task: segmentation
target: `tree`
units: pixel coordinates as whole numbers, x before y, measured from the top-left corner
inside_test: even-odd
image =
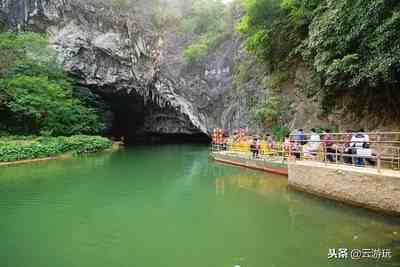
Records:
[[[56,52],[49,47],[46,37],[32,33],[0,33],[0,54],[6,59],[1,63],[0,74],[0,118],[2,126],[6,126],[7,130],[26,134],[39,134],[44,133],[54,135],[91,134],[99,133],[103,130],[104,126],[94,110],[86,107],[78,100],[73,98],[71,80],[57,61]]]
[[[236,29],[246,38],[246,46],[247,50],[254,53],[261,62],[268,63],[271,65],[273,71],[279,68],[288,58],[291,52],[297,47],[301,40],[290,18],[288,11],[282,7],[281,0],[242,0],[246,14],[241,20]]]
[[[98,123],[97,115],[91,110],[81,105],[79,101],[72,98],[70,88],[66,88],[62,85],[50,80],[45,76],[35,76],[17,75],[7,79],[3,79],[0,83],[0,90],[5,91],[8,97],[6,105],[13,114],[15,119],[19,122],[25,124],[28,132],[37,134],[44,132],[54,135],[70,135],[80,133],[90,134],[97,133],[102,130],[102,125]]]
[[[375,113],[400,116],[400,108],[396,100],[400,97],[399,85],[400,79],[400,41],[398,37],[400,33],[400,2],[393,0],[243,0],[245,10],[245,14],[237,28],[245,36],[247,49],[255,54],[261,62],[269,63],[273,72],[285,70],[289,68],[288,60],[293,58],[304,61],[309,65],[321,82],[317,89],[313,87],[309,95],[318,94],[322,99],[321,103],[324,111],[330,112],[336,107],[338,99],[347,98],[347,111],[352,111],[361,116]]]
[[[302,54],[304,58],[322,78],[323,82],[322,93],[325,97],[325,106],[328,111],[335,105],[334,98],[345,95],[351,96],[354,101],[354,109],[360,112],[369,110],[379,112],[384,111],[391,113],[400,114],[400,110],[396,100],[400,95],[398,89],[400,78],[400,41],[398,37],[400,33],[400,2],[390,0],[343,0],[337,1],[327,0],[325,5],[319,7],[310,26],[309,36],[303,45]]]

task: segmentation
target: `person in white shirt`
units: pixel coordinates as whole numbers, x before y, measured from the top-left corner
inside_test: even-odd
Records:
[[[365,148],[369,141],[369,136],[365,134],[363,129],[362,129],[352,136],[350,146],[352,148],[354,148],[354,150],[353,154],[358,154],[357,150]],[[366,165],[365,164],[364,158],[360,157],[357,157],[355,158],[356,162],[356,166],[362,167]]]
[[[318,134],[314,128],[312,129],[311,130],[311,135],[309,140],[307,144],[304,149],[304,152],[308,154],[314,154],[319,150],[321,141],[320,139],[320,135]]]

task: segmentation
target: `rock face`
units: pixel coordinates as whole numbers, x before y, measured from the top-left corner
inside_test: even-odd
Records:
[[[242,39],[234,33],[226,36],[201,64],[188,66],[183,59],[183,51],[186,45],[190,43],[190,38],[179,35],[177,25],[158,25],[154,21],[155,14],[148,0],[136,0],[134,5],[127,8],[109,5],[115,0],[0,0],[0,31],[2,25],[9,29],[45,32],[49,35],[51,45],[60,52],[60,59],[68,72],[76,77],[81,92],[87,91],[87,95],[95,94],[99,100],[94,102],[103,102],[101,110],[107,120],[113,135],[128,137],[165,134],[202,135],[209,134],[212,129],[218,127],[231,131],[236,128],[251,126],[249,112],[245,107],[250,98],[268,97],[268,93],[258,88],[261,80],[268,76],[268,71],[263,67],[252,64],[251,77],[240,89],[234,83],[237,67],[242,61],[252,59],[244,52]],[[305,122],[312,126],[316,112],[309,103],[305,103],[293,96],[293,88],[288,88],[288,96],[298,104],[295,108],[301,111],[290,116],[294,118],[289,126],[302,128]]]
[[[119,126],[119,134],[127,136],[146,133],[169,134],[196,134],[209,132],[205,115],[198,112],[195,104],[179,93],[176,82],[160,71],[161,59],[161,37],[151,20],[151,15],[142,12],[138,12],[133,9],[124,11],[120,8],[107,6],[96,1],[70,0],[0,0],[0,22],[10,29],[17,30],[28,30],[40,32],[46,32],[49,36],[51,45],[60,52],[60,59],[63,63],[66,70],[76,77],[80,86],[88,88],[94,93],[101,96],[110,106],[113,113],[115,122],[124,120]]]
[[[187,40],[179,36],[173,28],[163,35],[163,46],[161,47],[160,70],[163,75],[169,79],[175,81],[176,92],[194,105],[198,113],[203,117],[206,128],[210,130],[217,127],[229,130],[244,125],[240,125],[237,101],[238,92],[234,90],[233,84],[235,64],[238,59],[241,48],[242,42],[239,38],[235,36],[227,38],[220,43],[217,48],[210,52],[207,58],[199,64],[189,66],[184,63],[183,54],[184,47],[188,44]]]

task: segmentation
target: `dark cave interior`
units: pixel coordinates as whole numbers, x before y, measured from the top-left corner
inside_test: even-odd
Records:
[[[113,94],[103,95],[103,99],[108,103],[113,114],[113,118],[109,135],[116,140],[123,140],[126,145],[147,144],[168,144],[191,143],[201,143],[206,144],[210,142],[209,136],[200,132],[188,134],[186,133],[169,133],[149,132],[143,129],[150,110],[156,106],[150,103],[146,104],[143,97],[134,93],[130,94],[122,93],[119,94]]]

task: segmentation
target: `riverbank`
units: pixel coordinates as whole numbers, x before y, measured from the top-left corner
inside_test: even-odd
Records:
[[[0,138],[0,166],[7,165],[40,161],[71,157],[75,155],[95,153],[115,148],[119,145],[106,138],[98,136],[94,136],[76,135],[78,136],[64,137],[31,137],[17,136]]]

